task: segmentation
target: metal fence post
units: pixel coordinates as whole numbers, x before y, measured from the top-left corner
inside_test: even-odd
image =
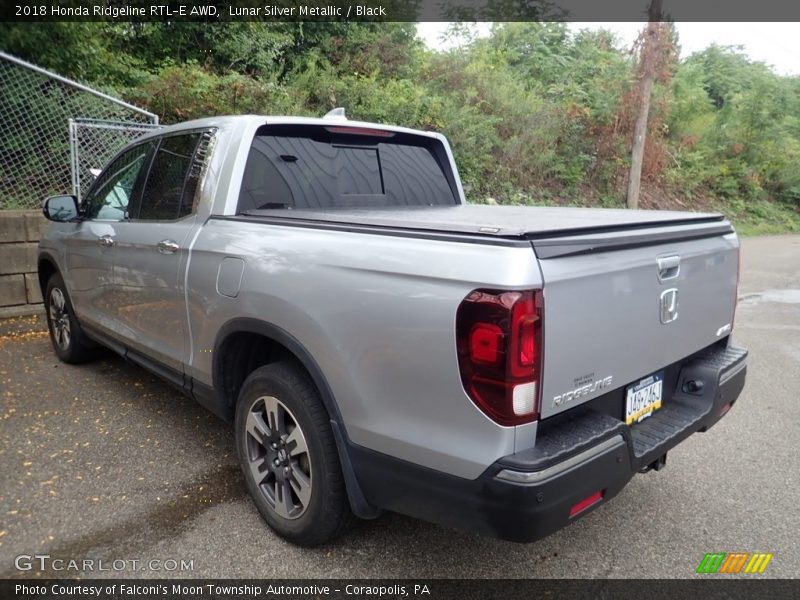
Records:
[[[76,145],[75,143],[76,139],[75,126],[74,119],[70,118],[68,121],[69,133],[70,159],[70,167],[72,187],[72,194],[79,198],[79,185],[77,179],[77,167],[78,161]]]

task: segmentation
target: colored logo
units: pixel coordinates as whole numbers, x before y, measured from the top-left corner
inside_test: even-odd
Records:
[[[740,573],[757,574],[764,573],[773,556],[773,553],[720,553],[706,553],[696,570],[697,574],[736,574]]]

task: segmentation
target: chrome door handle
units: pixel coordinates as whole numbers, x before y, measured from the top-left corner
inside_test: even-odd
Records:
[[[115,241],[111,236],[106,234],[98,238],[98,242],[100,246],[105,247],[111,247],[115,245]]]
[[[179,250],[179,245],[175,241],[167,239],[159,242],[157,246],[160,253],[165,254],[172,254]]]

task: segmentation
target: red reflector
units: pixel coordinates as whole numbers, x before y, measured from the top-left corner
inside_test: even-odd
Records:
[[[604,492],[602,490],[594,493],[583,500],[575,504],[570,510],[569,516],[572,517],[580,513],[588,508],[593,505],[601,501],[603,497]]]
[[[360,135],[389,138],[394,137],[394,132],[376,129],[355,127],[337,126],[335,127],[326,127],[326,130],[332,133],[355,135]]]
[[[470,356],[473,361],[493,364],[498,362],[503,346],[503,331],[499,326],[488,323],[478,323],[473,328],[470,335]]]
[[[726,414],[732,407],[732,403],[728,403],[724,405],[720,411],[720,416],[722,416]]]

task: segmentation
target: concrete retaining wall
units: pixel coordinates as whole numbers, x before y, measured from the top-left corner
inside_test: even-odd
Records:
[[[0,215],[0,317],[17,316],[40,311],[42,307],[42,299],[37,276],[37,244],[42,233],[46,230],[48,223],[39,210],[1,210]]]

